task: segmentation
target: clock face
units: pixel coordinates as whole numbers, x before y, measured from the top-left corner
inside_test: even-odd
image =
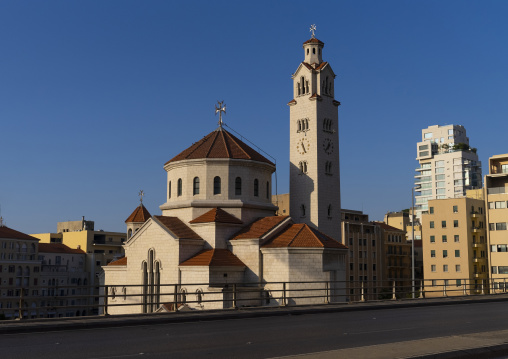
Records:
[[[302,155],[308,152],[310,148],[310,144],[309,140],[308,140],[304,138],[304,139],[299,140],[297,144],[297,151]]]
[[[323,147],[324,151],[328,154],[331,154],[333,152],[334,146],[332,140],[328,139],[325,139],[323,142]]]

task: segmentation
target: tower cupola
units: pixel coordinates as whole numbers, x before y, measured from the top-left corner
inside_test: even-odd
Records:
[[[305,52],[305,58],[304,62],[310,64],[310,65],[315,64],[319,65],[322,61],[322,50],[324,46],[324,43],[314,37],[311,38],[303,43],[303,47]]]

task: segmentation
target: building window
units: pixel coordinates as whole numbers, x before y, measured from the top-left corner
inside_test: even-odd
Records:
[[[455,257],[460,257],[460,250],[455,250]]]
[[[328,161],[326,161],[325,166],[325,174],[330,175],[332,175],[332,162]]]
[[[182,179],[178,179],[177,186],[177,196],[182,196]]]
[[[431,270],[432,272],[436,272],[436,265],[431,265]]]
[[[430,238],[430,242],[433,243],[435,242],[435,236],[431,235]]]
[[[332,207],[330,203],[327,210],[328,214],[328,217],[331,218],[332,216]]]
[[[306,207],[303,203],[300,207],[301,211],[301,215],[303,218],[306,214]]]
[[[215,176],[217,177],[214,177],[214,195],[222,194],[221,193],[221,178],[219,176]]]
[[[455,268],[456,272],[461,272],[461,266],[459,265],[455,265]]]
[[[168,184],[168,199],[172,198],[171,197],[171,181],[169,181]]]
[[[507,228],[506,222],[501,222],[503,223],[496,223],[496,230],[506,230]]]
[[[240,177],[236,177],[235,182],[235,195],[241,195],[242,193],[242,181]]]
[[[491,269],[492,274],[498,274],[497,266],[492,266]]]
[[[446,221],[442,221],[442,228],[446,228]]]
[[[200,182],[199,177],[195,177],[193,181],[193,195],[195,195],[199,194],[200,190]]]
[[[434,228],[434,221],[430,221],[429,226],[430,224],[430,228]]]
[[[429,212],[430,214],[434,214],[434,207],[429,207]]]
[[[448,265],[443,265],[443,272],[448,272]]]
[[[305,161],[303,161],[299,163],[300,174],[304,174],[307,173],[307,162]]]
[[[442,241],[443,243],[447,243],[447,235],[442,235]]]
[[[454,228],[457,228],[459,226],[458,221],[459,220],[454,220]]]
[[[459,235],[454,235],[454,242],[459,242]]]
[[[258,179],[254,179],[254,196],[258,197],[259,195],[259,183]]]
[[[372,245],[374,248],[376,244],[375,239],[372,239]]]
[[[458,213],[458,206],[456,205],[454,206],[453,207],[453,213]]]
[[[431,257],[436,257],[435,250],[431,250]]]

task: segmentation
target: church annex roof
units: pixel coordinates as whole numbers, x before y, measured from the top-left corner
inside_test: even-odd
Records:
[[[249,239],[260,238],[269,232],[289,217],[287,216],[271,216],[267,217],[264,217],[256,220],[252,223],[241,230],[232,237],[231,240],[244,239]]]
[[[202,240],[202,238],[197,234],[189,227],[177,217],[161,216],[152,216],[163,225],[179,239],[195,239]]]
[[[328,62],[324,61],[325,62],[322,62],[317,66],[314,68],[312,65],[305,62],[302,62],[302,64],[310,70],[314,70],[318,71],[321,70],[328,65]]]
[[[151,215],[147,209],[145,208],[143,204],[140,204],[131,214],[125,221],[125,223],[134,223],[132,222],[142,223],[146,222],[151,216]]]
[[[73,249],[62,243],[39,243],[38,248],[39,253],[54,253],[75,254],[85,254],[87,253],[80,249]]]
[[[127,265],[127,257],[125,256],[123,257],[118,259],[118,260],[110,262],[108,265],[109,266],[118,266],[123,265],[121,266]]]
[[[23,233],[10,228],[6,226],[0,226],[0,238],[11,239],[19,239],[28,240],[39,241],[39,239]]]
[[[192,159],[215,158],[225,158],[250,160],[268,163],[269,164],[274,165],[273,163],[239,139],[221,127],[220,127],[203,138],[167,162],[166,164],[173,162]]]
[[[211,266],[209,267],[218,266],[228,266],[245,267],[245,264],[237,257],[233,253],[226,249],[211,249],[207,250],[203,250],[196,255],[185,261],[180,264],[180,266]]]
[[[330,237],[306,224],[293,224],[286,229],[263,246],[263,248],[279,248],[283,247],[310,248],[324,248],[347,249],[347,247]]]
[[[188,222],[192,224],[201,223],[207,223],[214,222],[219,223],[242,224],[244,223],[241,220],[229,213],[225,211],[220,208],[215,208]]]

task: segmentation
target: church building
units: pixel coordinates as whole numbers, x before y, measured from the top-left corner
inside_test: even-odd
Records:
[[[220,116],[219,127],[165,163],[167,196],[160,207],[161,215],[151,215],[141,203],[126,221],[128,238],[124,245],[125,257],[104,266],[103,279],[108,288],[108,314],[168,311],[180,309],[210,309],[237,306],[301,304],[323,303],[327,301],[345,301],[346,247],[340,243],[340,197],[337,108],[340,103],[334,99],[334,74],[329,64],[322,61],[323,43],[313,36],[303,46],[305,56],[294,75],[294,98],[290,103],[290,190],[291,216],[276,216],[277,207],[272,202],[272,175],[275,171],[275,164],[225,129],[222,120],[223,104],[216,109]],[[306,288],[313,288],[312,292],[297,291]]]

